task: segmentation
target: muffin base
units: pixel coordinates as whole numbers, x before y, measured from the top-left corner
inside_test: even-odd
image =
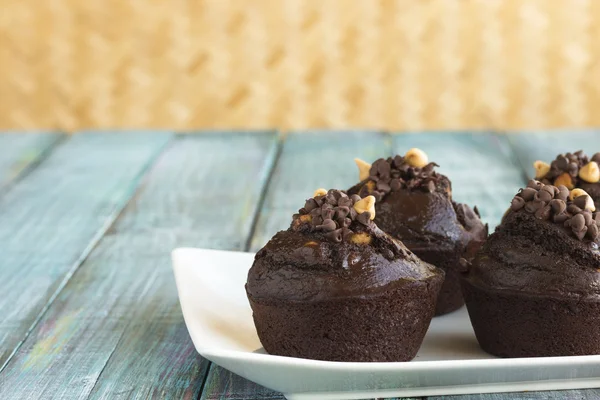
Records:
[[[261,343],[269,354],[332,361],[363,362],[379,362],[408,361],[414,358],[420,346],[434,314],[436,300],[443,278],[440,276],[426,282],[414,282],[374,297],[364,298],[359,297],[315,302],[295,302],[280,300],[256,300],[249,297],[254,320]]]
[[[423,250],[415,250],[411,249],[419,258],[426,262],[436,266],[445,271],[445,279],[441,288],[438,298],[435,311],[435,316],[446,314],[461,308],[464,304],[464,298],[461,290],[460,277],[458,270],[460,258],[456,252]]]
[[[535,296],[524,293],[496,291],[478,287],[463,279],[462,286],[469,314],[478,342],[483,350],[493,355],[501,357],[523,357],[568,356],[600,354],[600,301],[579,301],[575,299],[562,299],[546,296]]]

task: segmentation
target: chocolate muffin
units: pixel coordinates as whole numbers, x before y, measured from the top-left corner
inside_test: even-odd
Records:
[[[445,278],[436,307],[436,316],[459,309],[464,303],[461,291],[458,269],[460,258],[470,260],[487,236],[487,225],[482,224],[477,208],[472,209],[466,205],[457,203],[452,200],[451,182],[447,177],[434,171],[437,164],[428,161],[427,155],[419,149],[411,149],[403,156],[398,155],[392,158],[376,160],[372,165],[358,159],[355,160],[359,168],[359,183],[348,190],[348,194],[357,194],[362,197],[373,195],[376,199],[376,217],[374,221],[380,229],[400,240],[421,259],[442,269],[446,272]]]
[[[462,276],[463,291],[471,321],[479,344],[487,352],[502,357],[562,356],[600,354],[600,264],[599,237],[600,213],[596,213],[593,201],[582,189],[569,190],[563,185],[556,187],[533,180],[513,198],[509,211],[502,222],[488,239],[471,263],[464,263],[465,271]]]
[[[591,196],[595,203],[596,207],[600,207],[600,152],[595,154],[590,158],[580,150],[573,153],[559,154],[554,161],[549,164],[539,160],[534,162],[535,178],[545,184],[551,184],[556,186],[563,185],[569,189],[580,188],[584,190]]]
[[[443,271],[420,260],[400,242],[380,230],[372,220],[375,216],[374,197],[349,196],[340,190],[316,191],[294,217],[289,229],[277,233],[257,254],[248,275],[246,289],[258,335],[268,354],[323,360],[364,362],[409,361],[416,355],[433,316],[437,297],[443,281]]]

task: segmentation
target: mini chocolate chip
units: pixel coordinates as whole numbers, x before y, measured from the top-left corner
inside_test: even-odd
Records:
[[[577,214],[581,212],[583,210],[574,204],[569,204],[567,208],[567,211],[572,214]]]
[[[560,214],[564,212],[566,210],[567,206],[565,201],[558,199],[552,199],[549,204],[551,207],[554,214]]]
[[[383,181],[379,181],[376,186],[377,190],[382,192],[386,194],[390,192],[391,188],[389,184]]]
[[[322,224],[323,220],[323,219],[320,215],[318,216],[313,216],[311,221],[314,226],[316,227]]]
[[[298,210],[299,214],[303,215],[308,214],[308,212],[304,207],[302,208],[301,208]]]
[[[349,215],[352,220],[356,219],[357,215],[357,213],[355,209],[354,208],[350,208],[350,213]]]
[[[316,208],[310,211],[310,213],[309,214],[313,217],[322,215],[321,214],[321,208],[319,207],[320,208]]]
[[[331,219],[333,219],[335,212],[333,209],[325,208],[321,208],[321,215],[324,220]]]
[[[573,232],[579,240],[582,240],[584,236],[585,236],[588,229],[588,228],[584,226],[581,230],[575,230],[575,228],[573,228]]]
[[[372,195],[375,197],[376,203],[380,203],[384,196],[384,194],[383,193],[378,191],[374,191]]]
[[[385,161],[382,162],[377,165],[378,171],[380,177],[389,177],[391,168],[389,163]]]
[[[319,225],[315,228],[329,232],[334,230],[338,228],[337,227],[336,223],[331,219],[324,219],[321,225]]]
[[[578,215],[574,215],[571,219],[571,223],[570,224],[574,232],[577,231],[577,232],[582,230],[585,226],[585,219],[583,215],[581,214],[576,214]]]
[[[314,209],[318,207],[317,202],[312,198],[306,200],[304,208],[309,212]]]
[[[597,225],[593,224],[587,227],[588,229],[586,233],[588,237],[595,241],[598,236],[599,230]]]
[[[402,156],[398,155],[396,155],[393,160],[393,163],[396,168],[399,169],[401,168],[404,162],[404,158]]]
[[[481,218],[481,216],[477,206],[474,206],[473,210],[474,212],[477,216],[477,217]]]
[[[534,213],[539,209],[545,206],[545,203],[538,201],[530,201],[532,202],[527,202],[525,206],[525,210],[530,213]]]
[[[344,239],[348,237],[348,236],[353,234],[353,231],[349,229],[350,228],[344,226],[343,228],[342,226],[342,235]]]
[[[337,242],[341,242],[342,240],[342,229],[336,229],[325,234],[325,237],[332,241]]]
[[[548,220],[550,217],[551,213],[551,209],[549,205],[547,205],[539,209],[535,212],[535,217],[539,219],[546,220]]]
[[[510,208],[514,211],[517,211],[524,207],[526,203],[524,199],[521,197],[516,196],[512,199]]]
[[[568,198],[569,194],[569,190],[566,186],[562,185],[559,185],[558,188],[559,192],[555,197],[561,200],[566,201]]]
[[[564,156],[558,156],[556,160],[556,164],[559,169],[563,171],[566,170],[567,167],[569,162],[568,158]]]
[[[350,211],[349,207],[343,206],[337,206],[335,210],[335,218],[345,218],[350,212]]]
[[[350,195],[352,196],[350,197],[353,203],[353,204],[362,199],[359,195],[355,194],[352,194],[354,195]]]
[[[321,196],[314,197],[315,202],[316,202],[318,207],[319,207],[324,204],[325,200],[325,196],[319,195]]]
[[[535,201],[536,200],[547,202],[548,202],[553,199],[553,194],[549,193],[548,191],[540,190],[539,193],[538,191],[534,197]]]
[[[596,153],[592,156],[591,161],[594,161],[600,164],[600,152],[599,152],[597,153]]]
[[[565,220],[563,224],[564,227],[566,228],[570,228],[571,226],[571,218],[570,218],[566,220]]]
[[[572,176],[574,177],[577,176],[579,168],[578,164],[575,162],[570,162],[567,168],[567,172]]]
[[[576,197],[573,201],[573,204],[582,209],[585,209],[586,204],[589,196],[584,195]]]
[[[525,201],[529,201],[533,200],[537,192],[535,189],[528,187],[523,189],[517,194],[525,200]]]
[[[556,188],[555,186],[551,185],[545,185],[539,190],[542,191],[547,192],[552,196],[554,196]]]
[[[367,211],[365,211],[358,215],[356,219],[358,222],[364,225],[368,225],[370,221],[370,213]]]
[[[401,181],[398,179],[392,179],[390,183],[390,187],[392,191],[397,191],[401,189],[402,185],[401,186]]]
[[[427,184],[427,186],[426,187],[428,192],[432,193],[434,192],[436,187],[434,182],[430,180]]]
[[[342,226],[347,227],[349,227],[351,225],[352,221],[350,218],[345,218],[343,223]]]
[[[563,213],[558,214],[553,217],[553,222],[558,223],[566,223],[564,222],[570,219],[569,215],[563,212]]]
[[[582,215],[583,215],[585,221],[585,225],[588,226],[592,224],[593,220],[592,213],[589,211],[584,210],[584,211],[579,214]]]
[[[380,177],[376,175],[370,175],[368,179],[372,181],[377,182],[380,180]]]
[[[530,179],[527,185],[528,188],[530,188],[537,190],[535,191],[540,190],[541,186],[542,188],[542,183],[536,180]]]
[[[337,199],[333,193],[331,192],[325,196],[325,198],[326,202],[330,205],[335,206],[337,205]]]
[[[353,203],[352,199],[348,197],[343,197],[338,200],[338,206],[341,207],[352,207]]]

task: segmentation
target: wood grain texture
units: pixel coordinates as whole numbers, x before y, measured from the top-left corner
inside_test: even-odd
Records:
[[[584,390],[549,391],[529,392],[481,394],[444,396],[427,397],[426,400],[597,400],[600,396],[600,392],[596,389],[588,389]]]
[[[533,132],[522,132],[507,136],[513,152],[520,162],[522,167],[530,178],[535,176],[534,170],[532,165],[534,161],[539,160],[549,163],[559,154],[569,152],[574,152],[578,150],[583,150],[590,156],[597,152],[600,152],[600,130],[555,130],[557,131]]]
[[[39,398],[50,392],[54,398],[132,399],[142,398],[197,399],[209,364],[197,354],[187,332],[181,313],[171,267],[170,251],[177,246],[211,247],[225,249],[242,249],[250,232],[266,178],[275,158],[277,139],[273,133],[246,135],[211,135],[180,137],[171,144],[147,175],[139,191],[104,238],[73,277],[5,371],[0,389],[0,398],[5,398],[18,383],[20,398]]]
[[[352,158],[357,157],[370,160],[391,154],[391,141],[389,136],[381,133],[352,131],[342,132],[326,132],[313,131],[301,133],[293,133],[289,135],[283,145],[282,151],[269,184],[251,244],[251,249],[255,250],[261,247],[278,231],[287,228],[291,221],[292,214],[304,205],[304,201],[319,187],[346,189],[358,181],[358,170]],[[211,365],[201,399],[207,400],[226,399],[283,399],[282,395],[252,383],[216,365]]]
[[[30,170],[47,154],[52,147],[58,143],[62,135],[55,133],[30,133],[0,132],[0,193],[7,186]]]
[[[10,356],[23,340],[30,329],[98,240],[114,220],[134,191],[140,175],[155,156],[164,147],[170,136],[166,134],[146,135],[133,134],[125,136],[112,134],[88,133],[72,138],[56,147],[52,154],[24,179],[19,181],[0,198],[0,293],[0,365],[5,364]]]
[[[498,224],[503,214],[510,205],[510,201],[514,195],[523,184],[523,177],[520,167],[514,158],[510,156],[510,149],[504,136],[499,136],[488,133],[441,133],[431,133],[394,135],[394,152],[403,154],[412,147],[422,148],[428,155],[430,160],[440,165],[439,171],[449,177],[452,183],[454,200],[465,203],[471,206],[477,206],[484,221],[490,224],[490,232]]]

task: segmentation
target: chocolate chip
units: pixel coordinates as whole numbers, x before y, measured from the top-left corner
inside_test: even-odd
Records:
[[[349,227],[351,225],[352,221],[350,218],[345,218],[342,226],[347,227]]]
[[[569,190],[566,186],[562,185],[560,185],[556,188],[558,188],[559,192],[554,196],[558,199],[565,201],[568,199],[569,194]]]
[[[599,230],[598,226],[594,224],[591,225],[587,227],[588,229],[586,233],[588,237],[589,237],[593,240],[596,240],[598,236]]]
[[[536,194],[537,194],[537,190],[536,190],[532,188],[528,187],[523,189],[518,194],[518,196],[522,197],[525,201],[529,201],[533,200]]]
[[[551,209],[549,205],[547,205],[539,209],[535,212],[535,217],[539,219],[546,220],[548,220],[550,217],[551,213]]]
[[[569,204],[567,208],[567,211],[572,214],[577,214],[581,212],[583,210],[574,204]]]
[[[334,217],[337,219],[338,218],[345,218],[350,212],[350,211],[349,207],[343,206],[339,206],[335,208],[335,213]]]
[[[402,166],[404,162],[404,158],[402,156],[398,155],[396,155],[393,160],[393,165],[394,163],[395,168],[400,169]]]
[[[390,182],[390,187],[392,191],[397,191],[401,189],[402,185],[400,179],[392,179]]]
[[[342,240],[343,235],[342,233],[342,229],[336,229],[325,234],[325,237],[334,242],[341,242]]]
[[[323,221],[323,218],[320,216],[314,216],[311,221],[312,223],[315,227],[321,225]]]
[[[353,203],[353,204],[362,199],[359,195],[355,194],[352,194],[354,195],[350,195],[352,196],[350,197]]]
[[[354,208],[350,208],[350,212],[349,217],[353,220],[357,218],[357,213],[355,209]]]
[[[378,172],[380,177],[385,178],[385,177],[389,177],[391,169],[390,165],[388,162],[384,161],[377,165]]]
[[[364,225],[368,225],[370,221],[370,213],[367,211],[365,211],[357,216],[356,220],[360,223]]]
[[[535,200],[541,201],[548,202],[553,199],[553,193],[551,194],[550,192],[543,190],[539,190],[534,197]]]
[[[585,195],[584,195],[576,197],[573,201],[573,204],[582,209],[585,209],[587,201],[589,196]]]
[[[526,187],[534,189],[537,191],[541,188],[543,184],[540,182],[536,180],[530,179]]]
[[[342,235],[344,239],[353,234],[353,233],[349,228],[344,226],[342,229]]]
[[[314,209],[318,207],[318,205],[316,201],[312,198],[306,200],[304,208],[309,212]]]
[[[335,193],[329,192],[325,197],[326,203],[333,206],[337,205],[337,199],[334,194]]]
[[[525,210],[530,213],[534,213],[541,208],[545,206],[546,205],[542,202],[538,201],[530,201],[532,202],[527,202],[525,206]]]
[[[584,217],[585,223],[586,226],[590,226],[592,224],[593,220],[592,213],[589,211],[584,211],[579,214],[582,215]]]
[[[524,199],[521,197],[516,196],[512,199],[510,208],[514,211],[517,211],[524,207],[526,203]]]
[[[348,197],[343,197],[338,200],[338,206],[341,207],[352,207],[353,203],[352,199]]]
[[[575,162],[570,162],[567,168],[567,172],[572,176],[574,177],[577,176],[579,169],[579,167],[577,163]]]
[[[379,181],[376,186],[377,190],[382,192],[386,194],[390,192],[391,188],[389,184],[383,181]]]
[[[324,220],[329,219],[333,219],[335,212],[333,209],[334,208],[328,208],[322,207],[321,210],[321,216],[323,219]]]
[[[585,236],[588,229],[588,228],[584,226],[581,230],[575,230],[575,228],[573,228],[573,232],[579,240],[582,240],[584,236]]]
[[[479,211],[477,207],[478,206],[474,206],[473,210],[477,216],[477,217],[481,218],[480,212]]]
[[[600,164],[600,152],[599,152],[597,153],[596,153],[592,156],[591,161],[594,161]]]
[[[583,215],[581,214],[576,214],[578,215],[574,215],[571,219],[570,225],[575,233],[577,231],[581,231],[584,227],[585,229],[585,219]]]
[[[560,214],[564,212],[566,210],[567,206],[565,201],[557,199],[552,199],[549,204],[554,214]]]
[[[570,219],[569,215],[565,213],[560,213],[562,214],[558,214],[553,217],[553,222],[558,223],[564,223]]]
[[[430,180],[427,184],[426,188],[429,193],[433,193],[434,192],[436,187],[434,182]]]
[[[558,156],[556,160],[556,165],[560,170],[565,171],[568,165],[569,161],[567,157],[563,156]]]

